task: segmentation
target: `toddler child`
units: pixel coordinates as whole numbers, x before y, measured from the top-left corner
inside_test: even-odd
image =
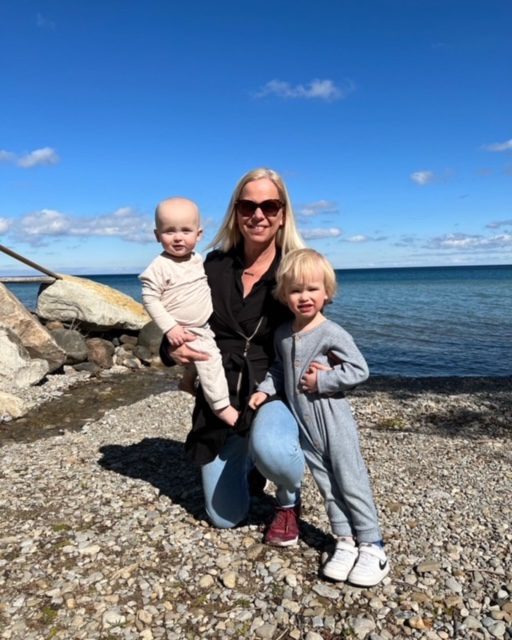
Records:
[[[198,336],[190,346],[198,351],[204,352],[210,357],[206,360],[196,362],[186,368],[181,389],[193,391],[196,368],[205,397],[214,413],[230,426],[234,426],[238,418],[238,412],[230,403],[228,388],[223,368],[221,355],[217,347],[214,335],[207,322],[212,313],[212,300],[201,256],[194,251],[202,232],[198,207],[192,200],[174,196],[159,203],[155,212],[155,237],[165,250],[156,257],[139,277],[142,282],[142,299],[147,312],[166,336],[173,347],[180,346],[194,335]]]
[[[336,282],[333,268],[322,255],[312,249],[300,249],[285,254],[277,273],[275,296],[289,307],[295,319],[279,327],[275,335],[276,360],[248,404],[255,409],[270,395],[283,390],[300,429],[301,444],[308,465],[323,497],[333,533],[337,539],[334,554],[322,567],[324,576],[337,581],[347,581],[358,586],[370,587],[380,582],[389,573],[389,564],[385,554],[367,470],[360,451],[358,432],[345,392],[367,379],[369,374],[366,362],[349,334],[337,324],[325,318],[322,312],[325,304],[331,301],[335,293]]]

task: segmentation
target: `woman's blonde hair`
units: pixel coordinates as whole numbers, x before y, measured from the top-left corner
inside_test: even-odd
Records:
[[[336,292],[336,278],[334,270],[330,263],[322,254],[312,249],[305,248],[292,251],[286,254],[281,261],[276,274],[276,286],[274,290],[274,295],[281,303],[286,303],[286,296],[290,289],[297,283],[307,283],[312,277],[315,272],[321,271],[323,275],[325,289],[327,297],[327,303],[331,302]]]
[[[220,228],[209,247],[218,248],[225,252],[240,244],[243,239],[238,226],[236,215],[236,203],[247,183],[264,178],[271,180],[277,188],[280,198],[284,205],[283,226],[279,228],[276,237],[276,246],[280,248],[283,254],[295,249],[303,248],[305,244],[297,229],[291,201],[284,182],[280,175],[272,169],[264,168],[259,168],[250,171],[243,176],[237,184],[228,205],[226,213]]]

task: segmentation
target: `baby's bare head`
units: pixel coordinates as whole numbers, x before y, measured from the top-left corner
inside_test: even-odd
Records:
[[[195,202],[187,198],[181,197],[172,197],[161,201],[157,206],[155,212],[155,228],[157,232],[162,230],[170,226],[180,226],[187,225],[199,229],[200,227],[200,216],[199,209]]]

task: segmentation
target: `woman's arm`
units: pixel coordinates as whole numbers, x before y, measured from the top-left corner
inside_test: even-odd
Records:
[[[209,360],[209,356],[205,353],[194,349],[191,343],[196,340],[197,336],[190,334],[190,337],[185,337],[185,342],[181,345],[176,347],[172,347],[169,342],[168,338],[164,335],[160,346],[160,358],[165,366],[173,366],[176,364],[184,365],[199,361]]]

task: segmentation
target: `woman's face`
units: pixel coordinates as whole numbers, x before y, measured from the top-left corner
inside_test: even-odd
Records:
[[[244,240],[245,247],[248,248],[260,246],[267,246],[275,242],[276,236],[278,231],[284,224],[284,218],[285,214],[284,205],[277,213],[265,214],[260,208],[256,208],[252,214],[246,215],[236,212],[238,227]],[[261,203],[267,200],[282,200],[275,184],[269,178],[262,178],[247,183],[242,190],[239,196],[239,200],[247,200],[257,203]]]

